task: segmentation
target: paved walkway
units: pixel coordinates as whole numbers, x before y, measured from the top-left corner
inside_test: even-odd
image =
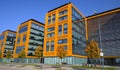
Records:
[[[55,70],[60,67],[56,66],[44,65],[43,63],[42,67],[42,69],[39,64],[35,64],[38,66],[30,65],[25,64],[27,65],[23,64],[0,64],[0,70]],[[67,65],[65,66],[63,66],[62,69],[69,70],[95,70],[93,69],[82,69],[84,68],[78,69],[74,69],[71,67]],[[116,70],[120,70],[120,67],[115,67],[118,69]],[[94,69],[97,70],[101,70],[99,69]],[[25,65],[25,66],[24,67],[24,65]]]

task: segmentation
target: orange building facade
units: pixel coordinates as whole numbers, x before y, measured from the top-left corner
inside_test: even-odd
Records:
[[[72,3],[68,3],[66,4],[65,4],[52,10],[48,11],[48,13],[46,15],[45,27],[44,44],[44,55],[43,53],[44,59],[44,63],[47,64],[52,64],[61,63],[60,59],[57,56],[57,51],[56,51],[58,46],[64,47],[64,48],[67,52],[67,56],[61,61],[64,62],[68,64],[78,64],[87,63],[87,59],[86,59],[87,57],[85,55],[85,50],[84,52],[86,45],[86,24],[85,19],[86,19]]]
[[[6,53],[8,50],[12,51],[13,54],[15,42],[16,34],[16,32],[11,30],[7,30],[1,33],[3,34],[0,34],[0,49],[2,53],[2,58],[6,58]]]
[[[19,60],[18,56],[19,52],[23,49],[25,49],[25,57],[24,62],[31,63],[38,62],[38,59],[36,59],[35,54],[35,50],[38,46],[42,46],[43,48],[44,34],[44,24],[33,19],[31,19],[27,21],[22,23],[18,26],[18,28],[16,36],[16,41],[15,45],[14,54],[15,62],[19,62]]]

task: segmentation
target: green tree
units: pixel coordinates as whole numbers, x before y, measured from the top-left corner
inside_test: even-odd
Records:
[[[10,63],[10,58],[12,58],[12,51],[8,50],[6,53],[6,57],[9,61]]]
[[[98,46],[98,43],[93,40],[91,42],[87,42],[87,46],[85,50],[85,51],[87,54],[88,58],[93,59],[94,59],[94,65],[96,61],[95,59],[101,58],[100,57],[100,50]]]
[[[23,59],[23,58],[27,57],[25,55],[25,49],[23,49],[19,52],[18,57],[19,58],[21,59],[21,63]]]
[[[37,58],[41,58],[43,60],[42,57],[43,59],[43,48],[40,46],[38,46],[35,51],[35,55]],[[43,63],[43,61],[41,62]]]
[[[59,46],[57,48],[57,55],[61,60],[63,60],[61,59],[66,57],[66,53],[67,53],[65,49],[63,48],[65,47]]]

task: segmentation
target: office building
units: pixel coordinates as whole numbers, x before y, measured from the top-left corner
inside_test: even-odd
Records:
[[[88,32],[87,37],[88,35],[88,40],[91,41],[93,39],[99,43],[99,46],[101,50],[102,48],[104,55],[104,59],[105,59],[104,63],[108,65],[115,65],[120,64],[120,8],[117,8],[103,12],[99,13],[94,13],[96,14],[87,17],[87,28]],[[101,45],[103,46],[100,46],[100,34],[101,36],[101,40],[102,44]]]
[[[44,24],[33,19],[31,19],[27,21],[22,23],[18,26],[18,28],[16,36],[16,41],[15,45],[14,54],[15,62],[19,62],[20,59],[18,57],[19,52],[24,48],[25,50],[25,57],[24,62],[28,63],[39,62],[39,61],[35,56],[35,49],[39,46],[43,47],[44,35]]]
[[[7,30],[1,33],[3,34],[0,34],[0,49],[2,52],[2,58],[6,58],[6,52],[9,50],[13,52],[11,53],[13,53],[15,41],[16,36],[16,32],[11,30]]]
[[[85,55],[86,39],[86,25],[85,18],[77,8],[71,3],[66,3],[68,4],[65,4],[49,11],[48,12],[46,15],[45,23],[45,27],[44,44],[44,63],[47,64],[55,64],[59,63],[60,64],[61,62],[59,58],[57,56],[57,48],[58,46],[65,47],[63,48],[67,51],[67,55],[66,57],[62,59],[62,62],[69,64],[80,64],[87,63],[87,59],[86,59],[87,57]]]

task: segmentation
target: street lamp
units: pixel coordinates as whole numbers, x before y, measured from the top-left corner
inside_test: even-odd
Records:
[[[101,49],[100,54],[101,58],[102,70],[104,70],[104,60],[103,56],[104,56],[102,48],[102,42],[101,33],[101,29],[99,21],[98,22],[99,30],[99,34],[100,46]]]
[[[101,48],[100,54],[102,67],[102,70],[104,70],[104,60],[103,56],[104,56],[102,49]]]

